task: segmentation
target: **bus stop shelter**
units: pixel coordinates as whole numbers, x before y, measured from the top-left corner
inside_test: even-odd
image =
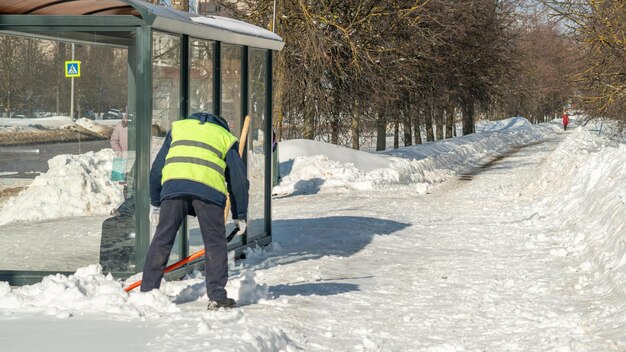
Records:
[[[14,106],[39,105],[38,109],[53,111],[19,120],[10,112],[0,119],[0,147],[8,162],[0,164],[0,254],[0,280],[14,285],[28,284],[54,273],[72,274],[78,268],[98,262],[116,277],[126,277],[141,271],[155,225],[149,223],[149,172],[151,164],[173,122],[196,112],[209,112],[225,118],[236,137],[240,135],[244,118],[249,115],[252,120],[244,154],[250,182],[250,200],[247,235],[229,242],[229,249],[240,255],[247,247],[269,244],[271,240],[272,57],[285,43],[274,33],[247,23],[228,18],[187,13],[137,0],[23,0],[0,3],[0,40],[30,46],[42,61],[35,61],[27,54],[21,54],[24,61],[51,64],[55,70],[77,73],[73,62],[81,61],[80,75],[72,79],[72,91],[69,99],[65,87],[69,78],[59,78],[60,84],[36,95],[38,99],[16,98],[18,88],[1,93]],[[203,248],[198,223],[190,216],[181,229],[169,262],[176,261]],[[112,129],[121,123],[107,108],[88,108],[117,95],[121,95],[113,110],[127,112],[127,144],[124,150],[116,152],[110,149],[109,138]],[[54,125],[49,121],[67,121],[72,138],[59,140],[11,138],[26,129]],[[42,68],[30,67],[36,73],[19,87],[31,93],[51,79]],[[109,177],[121,161],[123,165],[122,178]],[[97,134],[85,130],[87,125],[94,127],[101,128]],[[118,80],[111,77],[124,73]],[[227,232],[234,226],[229,222]],[[44,129],[50,135],[50,126]]]

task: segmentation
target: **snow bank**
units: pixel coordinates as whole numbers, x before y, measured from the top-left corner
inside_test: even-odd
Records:
[[[155,313],[177,313],[181,310],[175,303],[200,300],[207,303],[205,281],[201,272],[195,272],[189,275],[185,281],[163,281],[161,289],[143,293],[136,289],[127,294],[124,288],[128,284],[141,279],[141,274],[135,275],[124,283],[113,278],[110,274],[104,275],[100,263],[77,269],[73,275],[66,276],[61,274],[50,275],[43,278],[41,282],[36,284],[12,288],[5,282],[0,281],[0,309],[11,311],[43,311],[48,314],[58,315],[62,312],[79,313],[107,312],[135,316],[145,316]],[[236,275],[231,276],[226,288],[230,297],[236,298],[239,306],[254,304],[268,298],[268,285],[255,283],[255,272],[245,270]]]
[[[526,119],[518,116],[502,120],[492,121],[488,121],[477,124],[476,128],[476,132],[481,133],[496,132],[514,128],[531,128],[532,124]]]
[[[380,185],[409,184],[423,185],[420,189],[426,192],[429,185],[440,183],[474,167],[482,158],[501,153],[514,146],[525,144],[540,140],[560,129],[559,124],[553,123],[534,126],[521,116],[481,125],[477,130],[485,132],[376,153],[368,153],[317,141],[303,140],[291,140],[280,143],[279,150],[281,181],[274,189],[275,194],[310,194],[326,189],[348,188],[365,190]]]
[[[389,167],[393,160],[386,156],[361,151],[323,142],[303,139],[294,139],[280,142],[280,151],[279,153],[280,161],[283,162],[301,157],[309,157],[321,155],[326,155],[334,161],[344,164],[350,163],[360,170],[367,172],[380,168],[385,168]]]
[[[0,312],[5,316],[15,313],[30,313],[35,319],[30,321],[37,331],[44,320],[41,315],[54,317],[53,324],[60,324],[59,320],[63,319],[63,328],[70,329],[76,324],[84,324],[85,316],[101,314],[108,316],[108,321],[124,321],[122,329],[131,329],[131,335],[140,334],[149,326],[148,345],[136,344],[137,337],[124,342],[125,334],[110,335],[101,341],[105,323],[97,322],[92,331],[97,332],[91,335],[89,331],[80,336],[71,331],[52,337],[54,341],[45,341],[51,346],[44,346],[38,341],[25,344],[17,338],[8,342],[18,341],[16,346],[29,346],[28,350],[82,350],[73,342],[96,341],[97,350],[120,350],[109,346],[132,346],[139,351],[152,350],[157,346],[164,350],[175,350],[192,343],[195,350],[204,349],[216,351],[234,350],[247,351],[297,351],[291,339],[275,322],[256,319],[254,315],[247,314],[245,304],[255,303],[267,295],[267,285],[257,285],[252,272],[243,272],[229,279],[229,296],[238,298],[244,309],[206,311],[208,302],[205,293],[204,277],[198,271],[185,281],[163,282],[161,289],[143,293],[136,290],[129,293],[125,292],[122,283],[108,275],[103,275],[101,265],[95,264],[77,270],[75,274],[67,276],[59,274],[44,277],[42,281],[33,285],[12,288],[5,282],[0,282]],[[23,330],[4,324],[5,333],[11,336],[22,335]],[[43,323],[45,332],[51,333],[49,327]],[[140,279],[140,273],[129,281]],[[141,321],[139,329],[133,321]],[[105,341],[112,337],[118,342]],[[71,340],[62,340],[68,335]]]
[[[268,298],[268,286],[264,284],[258,284],[255,279],[256,273],[252,271],[244,270],[234,274],[232,271],[226,286],[228,296],[236,300],[239,306],[243,306],[257,303]],[[177,302],[189,302],[207,298],[206,293],[205,278],[202,272],[194,271],[184,278],[184,281],[163,281],[161,290],[171,297]],[[134,282],[141,279],[141,274],[138,274],[126,280],[125,286],[129,285]]]
[[[40,312],[60,318],[68,318],[77,312],[86,313],[100,312],[124,314],[132,316],[144,316],[160,312],[178,312],[179,308],[166,296],[160,291],[156,290],[148,293],[132,293],[128,295],[123,289],[122,284],[110,275],[104,276],[100,264],[96,264],[78,269],[75,274],[68,276],[60,274],[45,276],[40,283],[18,287],[13,289],[5,282],[0,282],[0,309]]]
[[[75,121],[66,116],[52,116],[54,117],[21,119],[15,118],[0,118],[0,133],[5,132],[28,131],[57,130],[61,130],[79,126],[87,130],[95,133],[99,135],[106,136],[110,135],[112,128],[111,123],[116,124],[116,121],[96,121],[85,118],[81,118]]]
[[[598,137],[596,133],[577,128],[545,161],[541,176],[536,182],[528,186],[526,194],[522,195],[522,199],[538,199],[546,215],[560,220],[562,224],[553,239],[558,245],[559,254],[563,256],[574,256],[578,266],[570,269],[580,273],[577,290],[592,290],[595,294],[606,295],[606,301],[621,302],[622,306],[607,307],[605,311],[608,314],[617,310],[626,311],[626,252],[626,243],[624,239],[626,232],[626,145],[611,145],[608,139]]]
[[[91,152],[79,155],[58,155],[48,161],[49,168],[47,172],[36,177],[28,188],[16,196],[9,199],[0,209],[0,226],[14,221],[34,221],[66,217],[105,214],[124,200],[121,187],[111,182],[110,177],[114,152],[110,149],[105,149],[97,153]]]
[[[617,121],[608,119],[601,118],[599,119],[594,119],[589,121],[585,126],[586,129],[593,132],[599,136],[604,136],[611,139],[623,142],[626,142],[626,126],[620,125]],[[584,118],[579,118],[582,120]]]
[[[0,118],[0,132],[7,130],[13,131],[16,130],[21,130],[50,129],[61,129],[76,125],[68,116],[52,116],[54,117],[40,118]]]

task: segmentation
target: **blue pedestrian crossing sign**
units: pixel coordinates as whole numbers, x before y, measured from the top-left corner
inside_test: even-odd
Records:
[[[80,77],[80,66],[81,62],[79,61],[65,61],[65,76],[69,78],[70,77]]]

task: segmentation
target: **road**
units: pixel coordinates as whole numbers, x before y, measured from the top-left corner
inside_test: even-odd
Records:
[[[81,154],[90,151],[98,151],[111,146],[108,140],[98,140],[96,141],[73,142],[65,143],[43,144],[19,146],[0,146],[0,176],[4,173],[12,173],[10,177],[14,178],[17,176],[13,173],[18,173],[17,177],[24,178],[34,178],[39,174],[48,171],[48,160],[55,156],[62,154]]]

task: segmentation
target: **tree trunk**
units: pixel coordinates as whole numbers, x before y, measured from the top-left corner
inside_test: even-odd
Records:
[[[402,120],[403,126],[404,146],[408,146],[412,145],[412,125],[411,116],[409,111],[410,103],[410,96],[408,91],[403,91],[405,92],[401,95],[401,99],[397,102],[396,109],[398,115]]]
[[[337,145],[339,144],[339,119],[337,116],[333,116],[332,118],[331,116],[331,143]]]
[[[436,140],[440,140],[444,139],[443,127],[444,123],[443,118],[444,114],[443,109],[438,108],[435,110],[436,116],[435,114],[436,132]]]
[[[411,146],[412,144],[412,126],[410,116],[411,115],[407,114],[405,110],[403,110],[402,117],[403,124],[404,146]]]
[[[376,151],[386,150],[386,118],[385,113],[382,108],[381,110],[378,114],[376,122],[377,122],[377,138]]]
[[[276,58],[276,63],[273,68],[275,77],[273,84],[272,116],[273,120],[272,122],[275,129],[277,141],[281,141],[283,133],[283,95],[285,83],[285,58],[284,54],[278,53],[273,56]]]
[[[453,119],[453,126],[452,124],[453,132],[453,137],[457,137],[458,136],[456,128],[456,122],[455,124]]]
[[[425,103],[425,108],[424,125],[425,123],[427,141],[434,141],[433,125],[432,116],[433,115],[432,106],[430,102]]]
[[[360,150],[360,141],[359,143],[360,135],[360,130],[359,132],[360,124],[360,109],[358,101],[355,101],[355,104],[352,115],[351,127],[352,141],[352,148],[356,150]]]
[[[304,114],[303,138],[313,140],[315,135],[314,134],[315,110],[314,102],[310,100],[315,95],[311,93],[313,82],[307,82],[306,90],[305,94],[303,98],[304,102]]]
[[[399,147],[399,120],[396,116],[396,118],[394,121],[394,149],[398,149]]]
[[[471,102],[464,102],[463,107],[463,135],[467,135],[471,134],[475,132],[474,125],[474,105],[473,101]]]
[[[448,105],[446,109],[446,131],[445,138],[451,138],[453,135],[454,114],[454,109],[452,105]]]
[[[311,112],[309,107],[307,107],[305,116],[304,117],[304,123],[303,138],[313,140],[314,138],[314,115],[312,111]]]
[[[417,111],[414,115],[415,117],[413,126],[414,128],[414,136],[415,144],[422,144],[421,131],[421,121],[420,117],[421,111]]]

